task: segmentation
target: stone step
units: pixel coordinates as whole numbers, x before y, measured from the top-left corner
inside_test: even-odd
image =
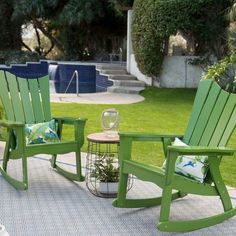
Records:
[[[117,64],[111,64],[108,63],[104,64],[97,64],[96,67],[97,70],[104,70],[108,69],[111,70],[115,70],[119,69],[126,70],[126,66],[125,65]]]
[[[117,93],[135,94],[138,94],[143,90],[145,89],[142,87],[128,87],[120,86],[122,87],[118,86],[110,86],[112,87],[108,87],[107,90],[108,92]]]
[[[102,69],[100,70],[100,74],[106,75],[115,74],[121,74],[124,75],[122,74],[126,75],[127,73],[128,72],[124,69],[120,68],[121,69]]]
[[[136,80],[114,80],[113,82],[113,86],[117,86],[132,87],[145,87],[146,83],[145,85],[145,82]]]
[[[137,80],[137,78],[135,76],[127,74],[117,74],[113,75],[110,75],[108,76],[109,80]]]

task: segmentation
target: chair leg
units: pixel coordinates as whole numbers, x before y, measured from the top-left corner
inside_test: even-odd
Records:
[[[161,222],[165,221],[164,222],[169,220],[170,210],[170,206],[172,198],[172,188],[169,186],[165,186],[167,187],[163,188],[162,197],[161,205],[160,216],[160,222]]]
[[[117,197],[113,202],[113,206],[118,207],[126,207],[126,196],[128,180],[128,174],[121,173],[119,178],[120,178],[119,182],[118,193]]]
[[[66,170],[62,167],[57,164],[56,161],[57,156],[56,154],[52,155],[52,157],[50,161],[51,163],[52,168],[56,169],[57,171],[65,177],[73,181],[84,181],[85,179],[83,175],[82,176],[81,165],[81,160],[80,149],[75,152],[76,158],[76,173],[74,173],[70,171]]]
[[[5,179],[8,182],[14,187],[19,190],[24,190],[28,189],[28,182],[27,165],[27,157],[23,156],[22,159],[22,167],[23,177],[23,181],[20,181],[12,177],[7,173],[6,169],[5,169],[0,166],[0,171],[2,175]],[[6,164],[5,163],[5,168],[6,166]],[[9,160],[5,161],[7,162]]]
[[[81,154],[80,150],[76,152],[76,172],[79,179],[78,181],[84,181],[85,179],[86,178],[82,175],[81,160]]]
[[[5,151],[4,153],[3,162],[3,168],[6,172],[7,169],[7,165],[9,160],[9,151]]]
[[[23,178],[23,183],[25,184],[26,188],[27,190],[28,188],[28,173],[27,168],[28,170],[27,163],[27,157],[23,156],[22,159],[22,164]]]
[[[6,172],[8,161],[9,161],[9,157],[10,143],[9,145],[10,141],[9,143],[9,137],[8,137],[5,147],[4,151],[3,162],[3,168]]]
[[[127,199],[126,197],[127,191],[128,179],[129,175],[124,173],[120,173],[120,177],[118,190],[118,194],[116,200],[115,198],[112,204],[114,207],[123,208],[133,208],[148,207],[152,206],[159,205],[161,201],[161,197],[145,199]]]
[[[218,159],[210,157],[209,156],[210,168],[211,176],[212,176],[215,186],[216,189],[219,194],[225,213],[233,208],[229,194],[227,189],[222,178],[219,167],[221,159],[218,158]]]
[[[222,178],[220,174],[219,168],[215,168],[212,172],[212,175],[215,180],[215,187],[219,195],[224,208],[224,213],[219,214],[209,217],[199,219],[195,220],[191,220],[173,221],[169,220],[170,208],[170,204],[171,188],[168,186],[163,189],[163,200],[161,206],[160,221],[158,225],[158,229],[162,231],[175,232],[182,232],[195,230],[214,225],[223,222],[223,221],[232,217],[236,214],[236,208],[233,208],[228,192],[225,186]]]
[[[55,154],[53,154],[51,160],[50,160],[52,168],[56,168],[56,161],[57,155]]]

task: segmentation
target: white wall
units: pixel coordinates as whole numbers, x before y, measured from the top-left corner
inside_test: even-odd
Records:
[[[132,53],[133,53],[132,43],[131,36],[131,29],[132,13],[133,11],[132,10],[128,10],[127,19],[127,56],[126,60],[127,62],[126,67],[128,68],[126,68],[128,73],[130,73],[130,68],[131,58],[130,58]]]
[[[148,85],[151,85],[152,83],[152,79],[149,77],[141,73],[139,69],[135,60],[134,54],[131,54],[130,57],[130,64],[129,73],[137,77],[137,79],[144,82]]]
[[[193,58],[197,58],[193,56],[166,56],[163,62],[162,69],[160,77],[160,85],[161,87],[180,88],[194,88],[198,87],[198,84],[202,76],[203,71],[202,70],[200,66],[192,65],[188,64],[188,59]]]
[[[132,14],[133,10],[129,10],[128,12],[127,29],[127,62],[126,66],[127,72],[137,77],[138,80],[143,81],[147,84],[150,85],[151,85],[152,81],[152,79],[142,74],[137,66],[133,52],[132,44],[131,33]]]

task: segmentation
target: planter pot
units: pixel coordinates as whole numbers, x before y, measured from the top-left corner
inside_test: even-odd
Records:
[[[98,191],[103,194],[117,194],[118,190],[118,182],[100,182],[98,187]]]
[[[5,226],[1,225],[0,226],[0,236],[9,236],[8,232],[6,231]]]

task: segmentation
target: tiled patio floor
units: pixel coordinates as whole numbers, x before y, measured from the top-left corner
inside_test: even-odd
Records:
[[[112,199],[99,198],[90,193],[87,188],[85,183],[75,183],[66,179],[50,168],[47,155],[41,155],[34,158],[29,158],[29,189],[26,191],[17,191],[12,187],[0,176],[0,189],[1,193],[0,210],[0,224],[4,224],[11,236],[58,236],[62,235],[75,236],[96,236],[113,235],[126,236],[133,235],[137,236],[174,235],[187,235],[191,236],[200,235],[218,236],[227,235],[235,235],[236,231],[236,217],[215,226],[188,233],[162,233],[155,228],[159,218],[160,206],[142,209],[117,209],[112,206]],[[174,201],[172,209],[172,219],[192,219],[195,217],[204,217],[222,211],[222,208],[217,198],[188,195],[187,197]],[[129,196],[142,197],[152,196],[160,193],[160,190],[152,184],[135,179],[133,188],[129,192]],[[69,168],[74,168],[72,155],[68,154],[60,157],[60,159],[65,166]],[[16,176],[20,176],[21,163],[18,161],[9,168]],[[230,189],[234,205],[236,205],[236,193],[235,189]],[[83,167],[85,163],[85,155],[83,155]]]

